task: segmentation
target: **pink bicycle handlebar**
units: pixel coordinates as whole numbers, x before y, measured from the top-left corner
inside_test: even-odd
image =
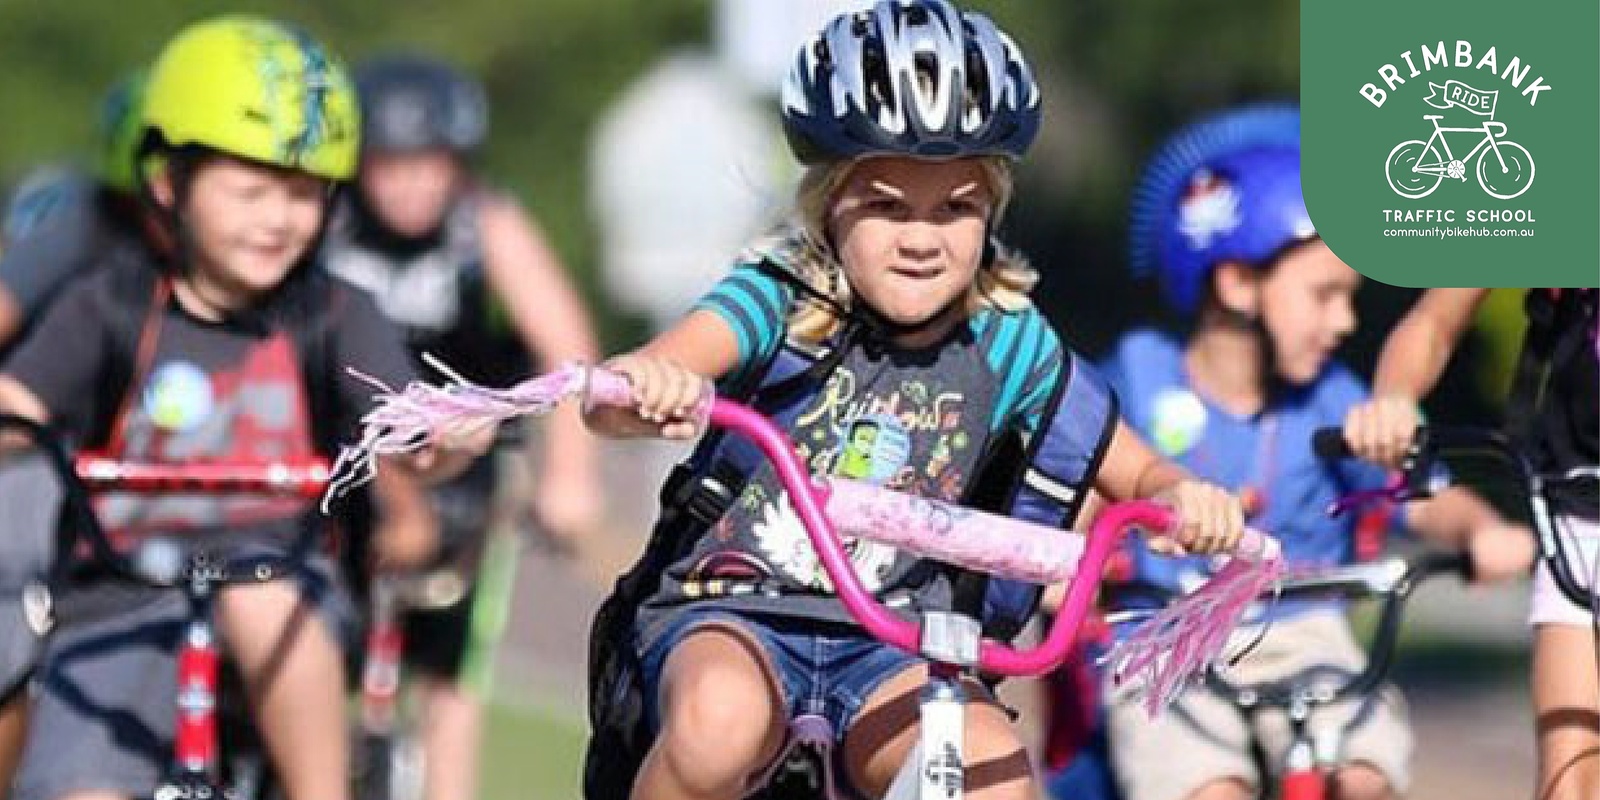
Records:
[[[920,653],[920,634],[918,626],[903,619],[882,605],[863,587],[826,512],[829,488],[814,481],[798,458],[787,435],[764,416],[746,406],[707,394],[711,401],[701,410],[707,423],[740,434],[755,443],[773,465],[836,592],[854,618],[876,638],[911,653]],[[1164,532],[1172,528],[1176,521],[1171,509],[1145,500],[1109,504],[1095,521],[1048,636],[1033,648],[1018,649],[993,640],[983,639],[979,651],[979,666],[985,672],[1006,676],[1038,675],[1051,671],[1069,657],[1077,631],[1094,601],[1106,563],[1123,532],[1135,527]],[[589,370],[587,399],[597,404],[623,406],[632,403],[632,391],[625,377],[602,370]],[[1250,530],[1237,547],[1236,554],[1251,557],[1270,555],[1275,548],[1271,538]],[[1030,525],[1046,535],[1064,535],[1059,531]],[[888,494],[890,490],[851,487],[855,490]],[[1012,526],[1027,525],[1007,518],[997,518]]]

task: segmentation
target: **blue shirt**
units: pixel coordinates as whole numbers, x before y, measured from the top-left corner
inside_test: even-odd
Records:
[[[1223,409],[1194,390],[1184,362],[1183,343],[1166,333],[1141,328],[1123,336],[1105,365],[1105,373],[1120,395],[1124,418],[1160,452],[1200,478],[1256,498],[1249,524],[1278,538],[1291,566],[1346,564],[1353,559],[1356,513],[1331,519],[1325,512],[1331,502],[1350,492],[1383,486],[1387,477],[1381,468],[1353,460],[1323,461],[1314,454],[1310,440],[1317,428],[1341,426],[1348,410],[1368,397],[1367,387],[1344,366],[1331,361],[1313,382],[1272,397],[1269,406],[1253,416],[1240,416]],[[1135,579],[1170,589],[1187,588],[1204,573],[1208,558],[1175,559],[1157,556],[1138,546],[1131,548]]]

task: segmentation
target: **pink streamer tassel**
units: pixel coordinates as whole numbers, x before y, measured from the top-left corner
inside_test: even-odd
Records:
[[[333,467],[333,476],[321,506],[326,513],[332,500],[370,481],[377,470],[377,457],[417,452],[435,441],[439,431],[496,425],[512,417],[547,414],[565,400],[585,392],[589,370],[581,364],[571,364],[506,389],[492,389],[468,382],[430,355],[423,359],[453,381],[441,386],[414,381],[398,392],[375,379],[352,369],[348,372],[378,389],[374,408],[361,419],[361,436],[357,443],[343,448]]]
[[[1114,680],[1120,683],[1132,680],[1143,689],[1146,712],[1154,718],[1177,698],[1188,682],[1216,663],[1246,611],[1284,572],[1283,562],[1275,551],[1258,558],[1233,557],[1197,590],[1179,599],[1137,627],[1132,634],[1116,643],[1105,658]]]

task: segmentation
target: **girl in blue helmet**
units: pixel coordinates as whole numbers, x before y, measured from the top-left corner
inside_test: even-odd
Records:
[[[1019,256],[989,242],[1012,188],[1011,169],[1038,129],[1039,92],[1016,44],[984,17],[938,0],[886,0],[865,11],[838,16],[802,47],[781,96],[786,133],[797,156],[806,166],[792,226],[757,246],[688,316],[648,344],[609,363],[629,376],[641,404],[635,410],[593,409],[589,425],[607,435],[691,436],[691,411],[707,377],[730,391],[792,341],[830,353],[800,376],[811,393],[786,427],[811,469],[831,474],[841,469],[923,496],[956,501],[976,483],[981,454],[1011,431],[1033,435],[1073,359],[1025,294],[1038,277]],[[589,797],[741,798],[778,752],[790,717],[804,712],[825,716],[842,738],[839,775],[864,796],[881,796],[916,740],[916,696],[926,674],[920,659],[873,640],[855,626],[824,580],[769,466],[745,474],[715,475],[729,500],[710,513],[703,504],[668,503],[646,559],[622,581],[600,618],[631,620],[620,637],[598,622],[595,648],[623,653],[620,661],[600,655],[597,720],[609,720],[624,697],[642,697],[637,752],[601,744],[606,725],[600,721],[590,750]],[[1107,424],[1100,431],[1106,450],[1093,486],[1112,499],[1164,496],[1185,522],[1173,545],[1214,552],[1237,538],[1241,510],[1235,499],[1157,457],[1123,425]],[[970,797],[1037,798],[1030,762],[1007,713],[975,684],[966,718]],[[857,542],[851,559],[870,591],[920,607],[948,605],[950,573],[888,549]]]
[[[1332,565],[1353,559],[1353,521],[1324,516],[1329,501],[1352,490],[1382,486],[1386,475],[1370,465],[1317,461],[1310,445],[1313,430],[1341,424],[1347,411],[1367,398],[1365,385],[1331,356],[1357,323],[1352,300],[1362,279],[1316,235],[1301,197],[1298,110],[1294,106],[1262,105],[1232,110],[1198,122],[1175,135],[1154,156],[1136,188],[1131,231],[1135,272],[1157,279],[1169,304],[1192,325],[1185,337],[1137,329],[1121,339],[1105,367],[1131,424],[1163,453],[1194,472],[1241,494],[1252,523],[1278,537],[1292,566]],[[1167,713],[1152,721],[1127,691],[1107,687],[1108,739],[1119,786],[1128,800],[1252,798],[1268,776],[1259,775],[1251,754],[1252,738],[1265,750],[1267,764],[1280,764],[1287,741],[1284,726],[1259,725],[1201,683],[1188,690]],[[1406,790],[1412,740],[1398,695],[1388,686],[1369,701],[1331,710],[1325,723],[1354,721],[1336,780],[1336,798],[1386,798]],[[1284,677],[1318,664],[1359,670],[1364,657],[1337,606],[1296,604],[1267,610],[1274,624],[1228,676],[1243,685]],[[1450,547],[1470,548],[1481,580],[1517,576],[1529,564],[1531,540],[1526,530],[1505,524],[1489,507],[1463,491],[1405,507],[1405,524]],[[1142,549],[1130,554],[1136,579],[1176,590],[1207,568],[1203,559],[1169,559]]]

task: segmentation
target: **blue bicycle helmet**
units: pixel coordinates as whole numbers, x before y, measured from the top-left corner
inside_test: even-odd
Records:
[[[877,154],[898,154],[934,158],[994,155],[1020,158],[1036,136],[1040,117],[1040,94],[1030,69],[1014,41],[982,14],[961,11],[944,0],[881,0],[870,9],[837,16],[802,46],[781,91],[784,132],[798,160],[806,164]]]
[[[1299,109],[1294,105],[1264,104],[1232,109],[1195,122],[1168,139],[1149,162],[1135,189],[1131,215],[1131,266],[1136,277],[1157,277],[1170,306],[1184,315],[1193,315],[1200,303],[1213,268],[1219,263],[1232,261],[1266,267],[1287,248],[1316,237],[1301,191]]]
[[[483,143],[487,134],[489,112],[484,90],[478,82],[447,62],[431,56],[409,53],[394,53],[367,61],[356,68],[355,79],[362,112],[363,147],[372,152],[410,152],[439,147],[464,155],[472,155]]]

